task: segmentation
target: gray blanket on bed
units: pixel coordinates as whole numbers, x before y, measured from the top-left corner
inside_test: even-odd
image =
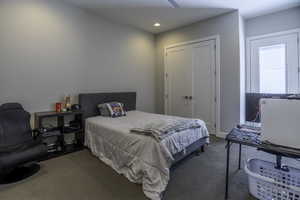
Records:
[[[171,118],[161,119],[150,121],[147,123],[139,127],[132,128],[130,131],[136,133],[145,135],[149,135],[160,141],[172,134],[182,131],[190,129],[200,128],[203,123],[201,120],[195,119],[191,119],[178,117],[175,117]]]

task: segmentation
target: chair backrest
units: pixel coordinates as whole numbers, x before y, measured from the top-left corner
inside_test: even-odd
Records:
[[[25,143],[31,140],[32,140],[32,130],[30,124],[30,114],[24,110],[22,106],[20,104],[16,103],[8,103],[0,106],[0,152],[2,148],[3,149],[16,147]]]

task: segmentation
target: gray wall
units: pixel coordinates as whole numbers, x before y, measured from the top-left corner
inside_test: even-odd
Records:
[[[247,37],[251,36],[255,36],[265,34],[283,31],[293,29],[300,28],[300,7],[295,7],[297,8],[293,8],[267,15],[261,16],[246,20],[246,35]]]
[[[221,45],[221,96],[221,127],[222,131],[228,131],[237,123],[239,123],[240,107],[240,76],[239,68],[240,64],[239,51],[239,15],[238,10],[230,13],[203,21],[184,27],[171,31],[156,35],[156,72],[157,80],[156,84],[157,98],[157,111],[162,113],[164,109],[164,100],[163,96],[164,92],[164,65],[163,61],[164,59],[163,55],[164,47],[175,43],[193,40],[214,35],[220,35]]]
[[[150,34],[128,27],[108,22],[94,14],[61,2],[57,0],[1,0],[0,5],[0,103],[14,101],[21,102],[27,110],[32,112],[43,110],[53,109],[53,103],[61,101],[65,94],[75,95],[81,92],[110,91],[137,91],[138,95],[137,109],[153,112],[155,108],[155,56],[154,36]]]

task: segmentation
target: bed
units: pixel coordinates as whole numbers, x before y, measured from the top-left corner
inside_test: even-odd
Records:
[[[96,156],[105,163],[114,169],[118,173],[123,175],[132,182],[142,184],[144,193],[147,197],[153,200],[160,200],[169,180],[170,167],[181,160],[188,155],[204,147],[209,141],[208,132],[204,123],[200,128],[182,131],[175,133],[161,141],[157,141],[152,137],[133,133],[129,130],[137,125],[145,123],[154,119],[162,119],[167,116],[143,112],[136,110],[136,92],[125,92],[123,93],[103,93],[79,94],[79,103],[84,113],[83,118],[85,121],[85,145],[91,150],[92,154]],[[114,101],[122,102],[128,114],[124,117],[112,118],[99,116],[97,108],[98,103],[99,104]]]

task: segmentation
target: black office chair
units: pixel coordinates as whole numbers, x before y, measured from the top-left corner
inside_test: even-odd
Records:
[[[8,103],[0,106],[0,184],[6,184],[15,182],[26,178],[30,176],[39,171],[40,167],[36,162],[38,160],[42,158],[47,155],[47,147],[42,142],[37,131],[31,129],[30,122],[30,114],[24,110],[20,104],[16,103]]]

